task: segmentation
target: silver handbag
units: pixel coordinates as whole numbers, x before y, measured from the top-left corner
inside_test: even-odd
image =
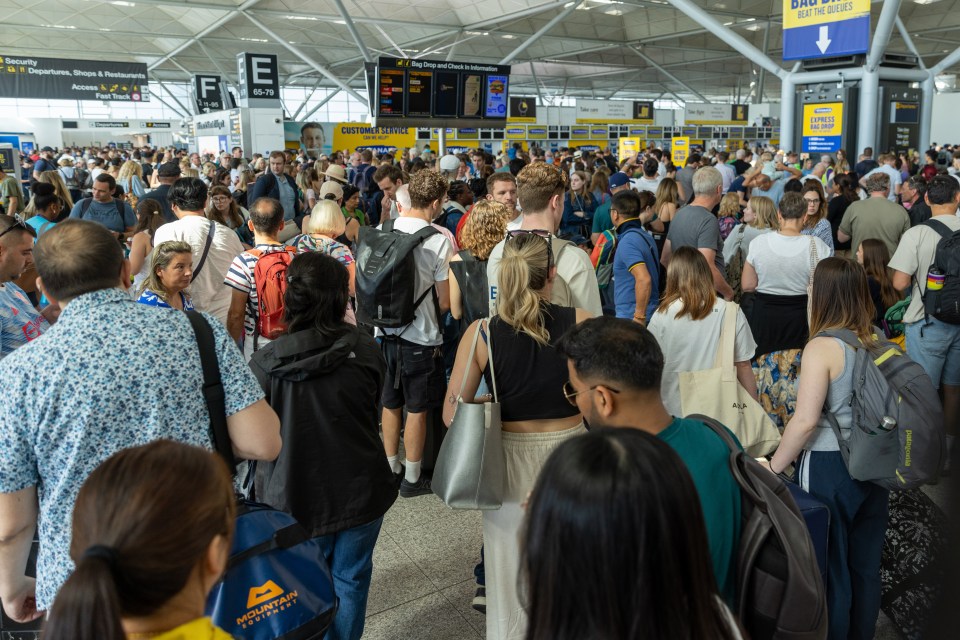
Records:
[[[485,321],[481,321],[473,339],[467,364],[473,363],[480,331],[487,327],[488,362],[491,374],[493,401],[480,404],[464,402],[462,397],[466,379],[466,371],[457,398],[457,408],[448,432],[442,443],[433,474],[432,485],[433,492],[449,507],[454,509],[495,510],[502,506],[505,475],[505,463],[502,442],[500,406],[498,402],[492,350],[492,338]]]

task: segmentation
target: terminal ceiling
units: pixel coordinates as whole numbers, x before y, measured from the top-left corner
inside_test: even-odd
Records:
[[[458,0],[173,0],[0,0],[4,34],[2,51],[10,55],[137,61],[149,65],[151,81],[184,82],[194,73],[218,73],[236,82],[236,55],[244,50],[278,54],[284,85],[336,86],[332,80],[272,37],[277,37],[364,95],[363,58],[343,15],[348,15],[369,54],[491,63],[503,61],[572,3],[552,0],[487,0],[469,3]],[[760,71],[756,65],[664,0],[578,0],[580,4],[513,59],[514,93],[542,96],[548,105],[557,96],[643,98],[672,97],[696,101],[691,88],[712,100],[753,100]],[[960,45],[960,0],[902,0],[899,14],[926,66],[931,66]],[[699,5],[786,68],[781,58],[781,0],[695,0]],[[779,101],[779,80],[766,73],[763,101]],[[910,50],[896,28],[887,51],[906,52]],[[873,1],[874,28],[883,2]]]

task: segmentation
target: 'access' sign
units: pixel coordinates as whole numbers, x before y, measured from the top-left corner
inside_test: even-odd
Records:
[[[871,0],[783,0],[783,60],[830,57],[865,53],[869,47]]]

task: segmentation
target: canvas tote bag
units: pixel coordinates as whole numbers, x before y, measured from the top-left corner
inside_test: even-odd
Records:
[[[682,415],[702,414],[719,421],[736,435],[746,453],[755,458],[769,454],[776,449],[780,441],[780,432],[758,402],[738,383],[733,359],[738,305],[727,301],[725,308],[721,335],[713,369],[679,373],[679,380]]]

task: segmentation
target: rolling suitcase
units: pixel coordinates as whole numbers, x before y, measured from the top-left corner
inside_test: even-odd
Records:
[[[828,562],[828,542],[830,519],[830,514],[827,507],[797,485],[791,482],[785,482],[804,519],[811,537],[824,586],[828,584],[827,580]]]

